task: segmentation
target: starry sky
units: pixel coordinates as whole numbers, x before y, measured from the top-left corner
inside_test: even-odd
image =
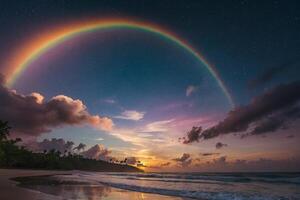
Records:
[[[4,79],[9,76],[7,63],[15,59],[16,54],[29,40],[77,21],[87,21],[96,19],[125,18],[148,22],[158,25],[182,38],[202,55],[217,71],[234,101],[233,108],[215,79],[204,65],[190,53],[173,42],[151,33],[133,29],[119,28],[84,33],[58,44],[32,62],[11,87],[6,87],[3,80],[0,97],[13,93],[17,96],[2,102],[0,119],[11,121],[16,134],[28,139],[28,144],[39,143],[45,139],[58,138],[78,144],[83,142],[89,148],[99,144],[99,150],[108,150],[110,156],[119,159],[134,157],[142,162],[147,171],[184,171],[188,169],[193,171],[220,170],[294,170],[300,162],[299,137],[298,112],[300,97],[296,95],[299,88],[300,62],[299,58],[300,50],[300,4],[296,1],[187,1],[162,0],[158,1],[79,1],[12,1],[1,1],[0,10],[0,63],[0,73],[4,75]],[[32,115],[30,98],[34,98],[35,103],[50,109],[54,108],[54,104],[61,101],[76,108],[84,110],[84,119],[76,120],[52,119],[41,128],[37,126],[38,120],[27,123],[37,128],[30,131],[25,130],[22,119]],[[208,130],[236,114],[239,120],[233,129],[217,132],[213,137],[201,131],[197,132],[197,138],[189,138],[193,125]],[[260,98],[268,105],[275,105],[276,99],[268,101],[263,97],[274,94],[282,101],[254,119],[249,120],[246,128],[238,127],[245,125],[243,115],[239,115],[239,111],[247,112],[252,109],[259,109]],[[248,127],[257,127],[267,120],[280,118],[280,126],[261,131],[250,131]],[[10,110],[22,104],[18,118]],[[94,125],[95,115],[101,119],[100,128]],[[290,114],[289,106],[293,106],[294,115]],[[41,109],[36,104],[32,110]],[[24,98],[21,103],[15,99]],[[103,128],[108,120],[110,125]],[[274,163],[274,168],[267,167]]]

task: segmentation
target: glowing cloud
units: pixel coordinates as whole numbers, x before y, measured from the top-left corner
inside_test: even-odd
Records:
[[[19,93],[14,90],[10,90],[2,85],[0,79],[0,118],[8,120],[13,127],[16,133],[24,134],[34,136],[38,136],[43,133],[49,132],[54,128],[61,127],[67,125],[90,125],[98,129],[108,131],[112,129],[113,125],[113,121],[107,117],[101,117],[98,115],[93,115],[89,113],[85,104],[81,100],[72,98],[64,95],[53,96],[50,100],[46,101],[42,95],[38,93],[33,93],[29,95],[24,95]]]
[[[115,117],[115,118],[129,120],[138,121],[142,119],[143,119],[143,118],[145,114],[145,112],[140,112],[133,110],[125,110],[125,111],[120,114],[122,115],[116,116]]]

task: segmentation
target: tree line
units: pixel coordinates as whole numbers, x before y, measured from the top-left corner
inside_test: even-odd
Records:
[[[54,149],[49,151],[39,152],[34,152],[27,149],[23,146],[19,145],[22,140],[21,138],[11,139],[9,136],[11,128],[7,122],[0,120],[0,168],[9,168],[32,169],[62,170],[75,170],[98,171],[123,172],[138,172],[143,171],[133,166],[121,164],[112,163],[100,160],[84,158],[82,155],[69,153],[68,154],[62,153]]]

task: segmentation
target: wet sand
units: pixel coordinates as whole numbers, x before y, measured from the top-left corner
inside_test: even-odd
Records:
[[[0,169],[0,192],[1,200],[58,200],[67,199],[90,200],[153,200],[180,200],[184,199],[175,197],[160,195],[145,193],[131,191],[114,188],[104,185],[38,185],[32,186],[25,188],[17,186],[17,182],[10,180],[10,178],[29,176],[56,175],[54,174],[71,174],[73,171],[52,171],[34,170]]]
[[[55,174],[65,174],[69,172],[55,171],[51,171],[33,170],[29,170],[7,169],[0,169],[0,192],[1,200],[33,200],[58,200],[62,199],[62,198],[48,194],[45,194],[38,191],[32,190],[27,189],[15,186],[18,184],[14,181],[10,180],[10,178],[28,176],[54,175]]]

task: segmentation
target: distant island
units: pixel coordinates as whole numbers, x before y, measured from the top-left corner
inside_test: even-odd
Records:
[[[82,170],[87,171],[110,172],[143,172],[143,170],[133,166],[125,164],[121,164],[113,163],[101,160],[91,159],[85,158],[81,155],[68,153],[69,154],[63,154],[57,150],[53,149],[49,151],[39,152],[33,152],[26,149],[25,147],[16,144],[22,141],[20,138],[14,139],[9,139],[9,132],[11,128],[9,127],[7,122],[0,121],[0,168],[34,169],[59,170]]]

